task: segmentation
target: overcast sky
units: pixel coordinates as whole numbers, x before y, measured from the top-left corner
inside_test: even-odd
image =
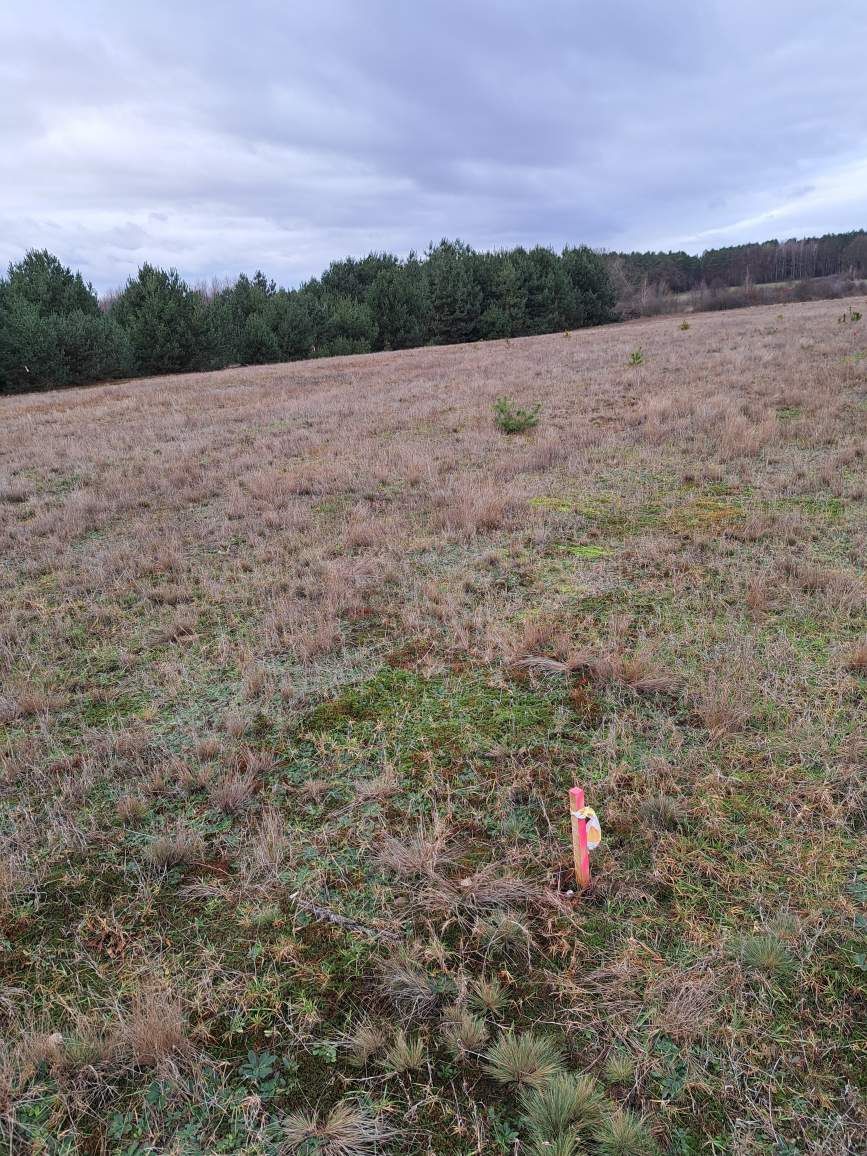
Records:
[[[178,267],[192,281],[262,268],[285,285],[319,273],[332,258],[384,248],[402,254],[445,235],[483,246],[582,243],[608,248],[705,248],[732,242],[867,227],[867,1],[778,0],[343,0],[0,0],[0,262],[18,258],[28,247],[48,247],[103,289],[119,284],[145,260]]]

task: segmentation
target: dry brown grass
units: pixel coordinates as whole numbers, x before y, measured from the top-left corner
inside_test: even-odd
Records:
[[[414,833],[401,840],[386,834],[377,852],[377,858],[384,867],[400,876],[427,876],[455,861],[455,848],[450,845],[450,831],[436,816],[428,829],[422,826]]]
[[[130,1010],[123,1014],[112,1038],[112,1050],[120,1060],[140,1067],[157,1067],[170,1063],[175,1063],[191,1053],[193,1049],[180,1001],[169,993],[153,992],[138,996]]]
[[[641,694],[653,694],[672,695],[679,689],[679,682],[675,677],[657,668],[649,658],[643,655],[627,656],[614,653],[595,654],[590,652],[580,652],[565,660],[559,660],[538,655],[528,655],[518,659],[514,665],[520,669],[533,670],[547,674],[577,675],[602,685],[619,683]]]
[[[165,870],[184,865],[188,865],[202,854],[204,844],[201,835],[178,823],[173,829],[152,839],[148,844],[145,851],[147,862],[159,870]]]
[[[478,1054],[486,1032],[551,1030],[610,1080],[614,1098],[651,1115],[663,1149],[682,1125],[691,1145],[763,1153],[786,1141],[804,1153],[829,1153],[859,1131],[846,1044],[854,1031],[855,841],[863,827],[864,517],[865,329],[837,324],[838,305],[822,302],[697,316],[683,333],[667,317],[563,335],[124,383],[0,400],[0,896],[0,1035],[0,1114],[38,1117],[13,1067],[30,1037],[29,1076],[46,1067],[64,1083],[38,1140],[96,1152],[112,1111],[143,1121],[153,1075],[171,1081],[174,1121],[211,1116],[200,1145],[226,1151],[230,1142],[328,1150],[383,1146],[380,1126],[353,1112],[331,1115],[335,1097],[360,1091],[411,1128],[405,1151],[495,1150]],[[567,788],[578,777],[603,823],[590,895],[569,895]],[[732,945],[762,934],[781,902],[799,916],[790,989],[746,966]],[[301,1083],[269,1103],[239,1073],[250,1051],[301,1056]],[[540,427],[518,439],[499,433],[491,408],[501,395],[542,406]],[[398,1020],[425,1064],[397,1078],[377,1064]],[[331,1067],[313,1044],[326,1038],[363,1071]],[[196,1085],[196,1065],[211,1062],[226,1090]],[[443,1042],[462,1069],[443,1078]]]
[[[253,776],[232,771],[228,773],[211,788],[211,797],[215,806],[227,815],[237,815],[248,805],[255,792],[255,780]]]
[[[313,366],[260,367],[3,400],[6,492],[27,494],[26,501],[0,503],[0,546],[23,570],[51,570],[71,593],[95,592],[105,581],[117,596],[154,578],[147,597],[174,610],[156,628],[156,640],[187,646],[204,627],[195,604],[198,589],[258,624],[245,661],[246,696],[260,696],[269,683],[260,659],[266,653],[290,655],[303,666],[347,645],[355,622],[387,612],[397,633],[453,631],[482,654],[508,643],[490,617],[497,607],[489,595],[471,611],[454,598],[473,566],[460,552],[479,539],[499,542],[547,533],[548,510],[528,504],[549,494],[557,477],[590,479],[619,458],[652,470],[675,448],[708,471],[734,471],[763,488],[798,484],[792,451],[797,438],[821,443],[832,430],[838,487],[852,489],[861,446],[854,428],[849,441],[839,435],[848,411],[821,344],[839,336],[830,325],[834,304],[816,303],[793,308],[768,336],[766,310],[703,318],[672,359],[664,323],[649,319],[565,342],[542,338],[458,348],[444,355],[434,349],[336,360],[325,373]],[[526,382],[544,406],[544,422],[524,450],[497,434],[490,405],[505,387],[519,398]],[[443,578],[428,551],[447,545],[452,557],[444,615],[421,622],[414,593],[425,576]],[[797,580],[804,590],[840,587],[835,577],[808,562]],[[647,358],[640,395],[622,354],[639,339]],[[755,511],[743,532],[751,538],[776,534],[773,516]],[[778,420],[779,397],[798,398],[799,425]],[[4,711],[44,710],[49,703],[24,697]],[[805,326],[814,328],[814,346],[805,357],[801,337]],[[758,353],[748,369],[739,350],[750,347]],[[405,563],[407,548],[419,559],[409,571]],[[159,469],[151,457],[161,447]]]
[[[847,655],[846,662],[847,669],[856,674],[863,676],[867,675],[867,638],[864,638],[855,645]]]
[[[393,1133],[380,1120],[356,1105],[343,1101],[335,1105],[329,1113],[320,1112],[294,1113],[286,1119],[277,1151],[283,1156],[316,1152],[326,1156],[370,1156],[381,1151]]]

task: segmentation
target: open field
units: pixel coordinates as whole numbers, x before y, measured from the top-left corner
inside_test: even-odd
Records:
[[[4,1151],[67,1153],[578,1153],[846,1153],[864,1149],[865,810],[867,643],[864,573],[867,326],[834,301],[650,320],[563,335],[182,376],[2,400],[0,432],[0,1131]],[[590,893],[570,896],[567,788],[581,782],[603,825]],[[509,437],[495,427],[491,406],[500,395],[543,406],[537,430]],[[564,672],[515,665],[525,655],[565,661]],[[550,1076],[561,1067],[593,1081]]]

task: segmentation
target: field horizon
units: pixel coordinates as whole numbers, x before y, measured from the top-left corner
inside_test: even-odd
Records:
[[[142,378],[0,397],[0,1069],[0,1139],[14,1152],[408,1154],[839,1154],[858,1152],[864,1133],[865,820],[867,297],[637,319],[562,333]],[[603,824],[589,891],[575,894],[567,805],[570,786],[581,785]],[[503,412],[526,428],[505,433]]]

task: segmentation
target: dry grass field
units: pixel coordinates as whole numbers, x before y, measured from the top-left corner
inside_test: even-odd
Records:
[[[527,1154],[842,1153],[864,1151],[865,805],[865,451],[867,324],[835,301],[644,321],[546,337],[156,379],[0,400],[0,1136],[8,1153],[515,1153]],[[582,784],[604,827],[590,892],[571,895],[567,789]],[[499,396],[542,407],[538,428],[512,437],[497,429],[491,407]]]

